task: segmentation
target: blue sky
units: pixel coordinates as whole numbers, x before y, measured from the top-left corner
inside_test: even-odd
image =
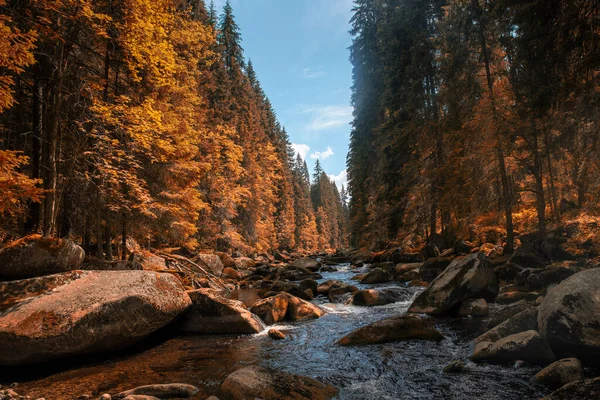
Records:
[[[287,130],[291,141],[308,163],[312,172],[316,158],[320,160],[325,171],[336,178],[338,185],[345,182],[345,166],[352,115],[350,103],[351,69],[348,50],[352,39],[348,32],[353,0],[230,0],[241,32],[246,59],[251,58],[263,88],[273,104],[279,120]],[[216,0],[215,4],[220,12],[226,0]]]

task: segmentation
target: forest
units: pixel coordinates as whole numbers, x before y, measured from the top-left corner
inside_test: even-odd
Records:
[[[207,4],[202,0],[0,0],[0,400],[330,400],[394,399],[581,400],[600,398],[600,0],[218,0]]]
[[[229,1],[220,16],[213,5],[200,0],[122,0],[90,1],[59,0],[25,1],[0,0],[0,31],[0,242],[35,232],[48,237],[72,237],[102,258],[112,258],[114,242],[131,236],[147,247],[185,246],[190,249],[207,249],[248,254],[279,250],[313,251],[346,247],[347,238],[347,197],[318,165],[311,180],[305,161],[292,151],[286,129],[279,123],[267,95],[263,91],[251,61],[244,58],[240,33]]]
[[[549,229],[570,220],[597,221],[600,183],[598,179],[598,133],[599,69],[598,44],[599,3],[592,0],[561,1],[515,0],[478,1],[474,0],[357,0],[352,21],[353,104],[355,109],[348,164],[352,245],[380,250],[394,243],[415,248],[431,237],[438,246],[451,245],[458,239],[474,240],[482,230],[497,229],[506,239],[505,252],[512,253],[518,233],[537,231],[543,241]]]

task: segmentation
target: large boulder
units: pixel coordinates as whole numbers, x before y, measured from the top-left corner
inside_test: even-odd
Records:
[[[443,335],[436,329],[433,323],[430,319],[407,315],[401,315],[376,322],[358,329],[345,336],[336,343],[343,346],[365,345],[391,342],[405,340],[430,340],[439,341],[443,339]]]
[[[50,276],[12,282],[0,283],[0,328],[0,365],[25,365],[63,357],[121,349],[137,341],[171,322],[192,304],[180,282],[173,275],[142,271],[75,271]]]
[[[513,361],[522,360],[534,365],[546,365],[552,362],[556,359],[552,351],[546,342],[537,331],[530,330],[505,337],[493,343],[488,342],[482,343],[477,346],[471,359],[474,361],[485,361],[495,363],[508,363]]]
[[[600,364],[600,269],[596,268],[577,273],[549,291],[539,307],[538,323],[540,333],[548,342],[550,346],[559,357],[576,357],[585,363]]]
[[[72,241],[68,239],[45,238],[40,235],[30,235],[9,244],[0,250],[0,280],[17,280],[59,273],[68,271],[75,270],[80,266],[84,259],[85,253],[83,249]]]
[[[455,259],[430,285],[425,291],[418,296],[407,311],[411,313],[425,313],[433,315],[441,315],[447,313],[462,301],[473,298],[483,298],[490,302],[497,296],[499,289],[498,282],[494,271],[488,259],[482,253],[476,253],[467,257]]]
[[[598,378],[573,382],[564,386],[542,400],[583,400],[600,399],[600,376]]]
[[[200,289],[187,292],[192,302],[192,305],[186,314],[182,322],[182,330],[187,333],[204,334],[252,334],[261,332],[264,328],[264,324],[259,317],[249,311],[242,302],[221,297],[216,290],[210,289]]]
[[[409,301],[412,295],[407,290],[385,289],[374,290],[370,289],[371,290],[362,290],[354,294],[352,298],[352,304],[356,306],[365,306],[367,307],[380,306],[401,301]]]
[[[219,256],[214,254],[199,254],[195,257],[198,264],[202,266],[207,272],[212,274],[216,276],[221,276],[224,268],[225,268]]]
[[[389,273],[381,268],[375,268],[369,272],[360,282],[362,284],[371,284],[386,283],[391,281],[391,277]]]
[[[567,358],[555,362],[545,368],[536,374],[535,378],[537,382],[554,390],[558,389],[563,386],[572,382],[579,381],[584,379],[582,363],[578,359],[574,358]]]
[[[327,400],[337,395],[338,389],[330,385],[324,384],[314,379],[302,376],[295,375],[272,369],[255,366],[251,366],[240,369],[229,375],[221,385],[221,389],[227,397],[233,400],[242,400],[259,398],[265,400]]]

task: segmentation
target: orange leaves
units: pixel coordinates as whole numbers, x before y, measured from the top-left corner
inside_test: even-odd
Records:
[[[24,211],[24,206],[27,201],[39,202],[43,192],[37,185],[41,183],[40,180],[31,179],[19,171],[20,168],[28,163],[28,158],[24,156],[19,152],[13,151],[0,150],[0,215],[14,217]]]
[[[34,64],[34,59],[33,52],[37,35],[36,31],[22,32],[12,24],[12,19],[6,15],[0,14],[0,113],[11,107],[14,103],[12,88],[14,81],[14,76],[24,72],[24,67]],[[0,0],[0,8],[6,4],[6,0]]]

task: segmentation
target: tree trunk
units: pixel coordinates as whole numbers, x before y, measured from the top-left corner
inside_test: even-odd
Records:
[[[555,185],[554,176],[552,165],[550,150],[550,146],[548,134],[546,129],[544,129],[544,136],[545,154],[547,163],[550,191],[551,203],[553,211],[554,218],[557,223],[560,223],[561,217],[560,210],[558,206],[558,202]]]
[[[496,150],[500,172],[502,187],[503,206],[505,215],[505,227],[507,234],[507,242],[504,251],[508,254],[512,253],[514,249],[514,231],[512,215],[512,197],[502,142],[503,135],[498,131],[496,134]],[[487,83],[493,110],[493,116],[496,126],[498,126],[497,110],[496,105],[493,80],[491,72],[490,60],[485,35],[485,28],[483,18],[483,11],[480,6],[478,0],[473,0],[472,4],[475,8],[476,13],[479,20],[479,26],[480,44],[485,66]]]
[[[121,259],[126,261],[127,257],[127,216],[125,212],[123,212],[122,217],[122,252]]]
[[[111,221],[110,216],[108,211],[106,216],[105,233],[105,256],[106,260],[110,261],[113,259],[112,252],[112,242]]]
[[[546,232],[545,209],[546,208],[543,180],[543,174],[542,161],[539,149],[539,144],[537,128],[534,125],[532,129],[533,133],[533,142],[534,164],[533,170],[535,181],[536,207],[537,209],[540,240],[542,241],[546,239]]]
[[[32,179],[41,179],[40,171],[42,148],[42,141],[44,126],[43,122],[44,108],[44,100],[45,84],[36,72],[36,76],[34,80],[32,106],[32,156],[31,160],[32,172]],[[31,202],[29,208],[29,218],[26,227],[27,232],[36,232],[39,226],[41,214],[41,203]]]

